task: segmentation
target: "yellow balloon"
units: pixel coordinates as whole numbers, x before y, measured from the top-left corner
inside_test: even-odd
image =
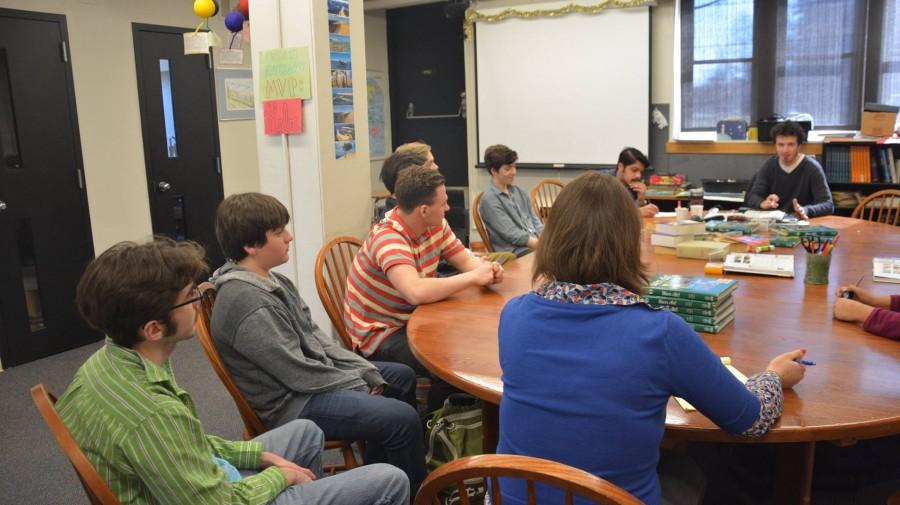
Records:
[[[198,16],[203,18],[207,18],[213,16],[216,10],[216,6],[213,0],[195,0],[193,6],[194,13]]]

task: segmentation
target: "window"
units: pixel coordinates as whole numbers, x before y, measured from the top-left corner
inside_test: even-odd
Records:
[[[894,28],[900,24],[900,0],[680,0],[680,37],[681,131],[712,131],[720,119],[741,118],[752,124],[760,118],[775,114],[789,115],[805,113],[812,115],[814,130],[858,130],[863,101],[900,104],[900,36]]]
[[[900,29],[900,0],[890,0],[885,5],[881,27],[883,36],[881,46],[879,89],[879,102],[894,105],[900,105]]]

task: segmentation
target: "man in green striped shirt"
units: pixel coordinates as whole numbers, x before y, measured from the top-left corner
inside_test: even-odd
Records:
[[[403,472],[389,465],[370,465],[320,480],[323,433],[310,421],[295,421],[247,442],[229,441],[204,433],[190,395],[177,385],[168,359],[178,342],[192,337],[196,304],[200,298],[193,281],[206,271],[203,248],[197,244],[158,238],[144,245],[126,241],[113,246],[88,266],[79,284],[76,301],[82,316],[94,327],[107,334],[106,343],[81,368],[55,407],[95,468],[122,504],[339,504],[406,505],[409,501],[409,483]]]

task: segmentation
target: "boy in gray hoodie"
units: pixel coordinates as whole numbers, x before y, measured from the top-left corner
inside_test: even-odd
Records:
[[[400,363],[371,362],[348,350],[324,333],[311,318],[309,310],[290,279],[270,270],[287,262],[292,235],[286,227],[289,220],[287,209],[274,197],[257,193],[231,195],[218,206],[215,229],[217,238],[229,261],[215,272],[211,280],[218,290],[211,323],[213,340],[224,363],[247,400],[268,427],[273,428],[299,418],[312,420],[323,430],[326,439],[366,440],[365,463],[386,462],[395,465],[408,475],[413,495],[425,476],[423,433],[419,418],[414,408],[416,379],[412,369]]]

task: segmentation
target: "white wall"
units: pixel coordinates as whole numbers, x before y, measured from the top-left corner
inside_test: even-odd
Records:
[[[251,5],[251,21],[257,24],[253,60],[254,69],[258,71],[259,51],[283,47],[308,47],[310,56],[311,99],[303,102],[303,133],[298,135],[265,136],[261,121],[257,126],[257,135],[261,190],[275,196],[285,203],[292,215],[291,225],[295,238],[290,262],[278,270],[293,279],[317,324],[327,330],[331,325],[319,301],[314,284],[314,260],[319,250],[329,239],[339,235],[365,237],[371,214],[371,190],[367,127],[365,35],[364,16],[361,2],[350,2],[352,77],[355,121],[357,138],[355,157],[336,160],[335,155],[327,12],[327,3],[314,0],[255,0]],[[257,108],[261,107],[258,90],[260,82],[255,78]]]
[[[193,14],[191,1],[180,0],[3,0],[3,7],[65,15],[69,34],[75,93],[95,251],[98,254],[118,241],[148,237],[152,232],[147,191],[133,43],[132,22],[194,28],[199,21]],[[258,189],[253,121],[219,122],[225,193]],[[210,22],[224,40],[225,31],[221,14]]]
[[[651,7],[651,103],[671,103],[673,80],[672,70],[674,7],[674,0],[658,0],[658,7]],[[484,191],[491,182],[486,170],[474,168],[478,158],[475,114],[467,114],[467,132],[469,171],[469,196],[471,200],[480,192]],[[541,180],[549,178],[570,181],[583,172],[574,170],[518,170],[516,184],[528,193]],[[477,97],[475,83],[475,66],[474,43],[465,40],[464,49],[466,72],[466,90],[470,111],[477,107]],[[547,0],[483,0],[472,3],[476,9],[482,9],[511,6],[527,7],[528,4],[545,2]],[[472,223],[470,233],[475,241],[478,236],[477,231]],[[615,78],[615,72],[620,69],[610,69],[610,78]]]

